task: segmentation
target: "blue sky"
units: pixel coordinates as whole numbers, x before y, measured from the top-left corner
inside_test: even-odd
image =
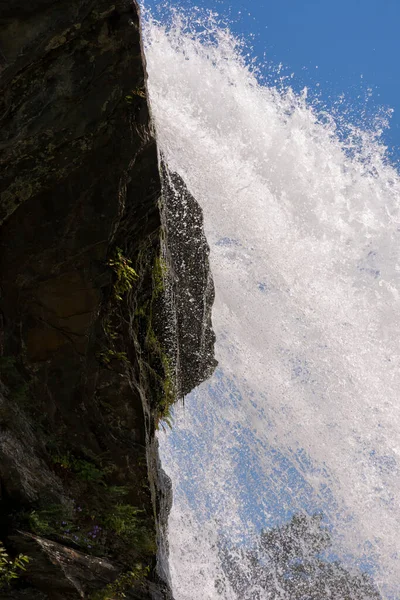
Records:
[[[179,0],[170,4],[187,8],[195,5],[216,11],[230,22],[232,31],[251,37],[255,55],[263,59],[265,51],[267,61],[272,61],[275,65],[282,63],[286,74],[294,73],[293,87],[300,89],[305,86],[320,95],[322,102],[330,106],[342,93],[356,118],[365,109],[364,118],[368,124],[379,107],[394,109],[390,130],[385,133],[384,141],[393,151],[393,158],[400,160],[400,70],[399,66],[400,48],[400,0],[195,0]],[[159,3],[155,0],[145,0],[149,7]]]

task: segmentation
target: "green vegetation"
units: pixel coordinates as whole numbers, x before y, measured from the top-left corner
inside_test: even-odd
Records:
[[[39,535],[50,536],[58,535],[61,531],[62,523],[68,524],[66,523],[72,519],[72,509],[69,508],[63,505],[54,504],[50,504],[47,508],[39,511],[33,510],[27,515],[27,521],[30,530]]]
[[[100,484],[106,487],[109,493],[117,495],[124,495],[128,493],[128,488],[124,486],[114,485],[109,486],[105,482],[105,478],[114,472],[117,468],[113,463],[109,461],[104,464],[104,460],[100,455],[93,460],[88,460],[74,457],[72,453],[68,451],[64,453],[58,453],[52,454],[52,459],[54,463],[66,470],[76,474],[79,479]],[[84,451],[89,452],[86,448]]]
[[[129,540],[133,540],[136,535],[137,535],[140,522],[138,515],[144,512],[143,511],[129,504],[120,504],[115,506],[111,513],[105,517],[104,524],[105,522],[106,527],[113,531],[118,535]]]
[[[24,523],[32,532],[83,547],[87,552],[101,555],[112,547],[117,554],[122,550],[127,554],[132,550],[132,557],[143,556],[156,552],[154,527],[146,516],[145,511],[138,507],[122,501],[131,491],[126,485],[108,485],[108,478],[117,468],[112,464],[102,465],[74,456],[69,452],[59,453],[52,455],[53,464],[65,472],[65,478],[79,500],[73,501],[68,505],[55,504],[34,510],[23,517]]]
[[[153,261],[152,276],[152,293],[151,298],[147,298],[144,303],[136,308],[135,315],[139,324],[139,329],[144,333],[144,344],[147,350],[147,361],[145,365],[151,380],[150,384],[154,392],[157,426],[161,426],[165,430],[165,426],[172,427],[171,409],[176,399],[176,373],[173,358],[165,347],[162,339],[156,334],[157,326],[154,317],[155,315],[158,323],[162,319],[165,287],[165,283],[168,271],[167,263],[162,256],[156,256]]]
[[[113,258],[109,259],[107,264],[113,269],[115,277],[113,288],[113,301],[109,307],[109,312],[103,321],[103,329],[109,343],[110,347],[96,354],[97,358],[108,368],[114,360],[128,364],[129,362],[126,352],[115,350],[115,342],[118,338],[118,330],[120,326],[120,318],[117,313],[117,303],[123,300],[124,296],[131,291],[134,284],[138,278],[138,274],[131,265],[132,261],[125,257],[121,249],[116,247]]]
[[[92,595],[90,600],[119,600],[126,597],[126,593],[136,584],[143,582],[148,575],[150,570],[149,566],[144,566],[140,563],[136,563],[132,569],[121,574],[112,584],[108,584],[104,589]]]
[[[109,339],[113,340],[117,339],[118,335],[115,330],[112,326],[111,317],[111,315],[104,320],[103,325],[104,332]]]
[[[30,528],[33,532],[39,535],[51,535],[57,532],[55,529],[50,523],[48,519],[47,511],[40,511],[40,514],[36,511],[31,511],[29,514],[28,520]]]
[[[164,393],[163,406],[168,410],[175,401],[176,397],[176,386],[174,378],[175,376],[175,371],[172,365],[171,358],[167,354],[163,353],[161,355],[161,359],[163,366],[165,375],[163,389]],[[165,410],[162,412],[166,412]]]
[[[108,530],[112,531],[125,542],[132,545],[145,554],[156,552],[155,535],[143,518],[144,511],[137,508],[129,504],[116,504],[105,517],[103,521],[104,525]]]
[[[172,427],[171,409],[176,399],[176,375],[173,359],[163,346],[163,342],[156,333],[154,329],[158,329],[154,323],[154,314],[160,320],[163,310],[165,283],[168,272],[168,266],[163,256],[157,256],[153,258],[152,277],[152,291],[151,298],[147,297],[143,303],[138,305],[135,310],[135,315],[139,330],[144,336],[144,344],[148,351],[145,365],[152,381],[151,385],[155,396],[156,420],[158,425],[165,429],[164,425]],[[151,259],[142,251],[138,257],[138,264],[148,263]]]
[[[162,393],[159,395],[157,408],[158,412],[158,424],[165,429],[164,424],[171,428],[173,420],[172,418],[171,409],[176,399],[176,383],[175,378],[176,374],[172,359],[163,348],[161,343],[156,336],[150,322],[147,332],[147,342],[158,355],[160,359],[163,371],[162,381]],[[160,256],[155,258],[152,275],[153,275],[153,289],[152,302],[165,291],[164,283],[168,269],[167,265],[163,257]]]
[[[125,100],[129,105],[133,103],[135,95],[142,98],[146,98],[146,93],[144,89],[139,87],[136,88],[132,90],[131,89],[131,94],[125,96]]]
[[[12,560],[10,558],[4,547],[0,541],[0,589],[3,589],[11,584],[12,581],[16,579],[20,576],[21,572],[26,570],[26,566],[29,562],[29,559],[26,555],[20,554]]]
[[[146,517],[144,511],[130,504],[121,504],[117,500],[128,493],[125,487],[112,486],[103,491],[102,496],[103,504],[99,506],[97,493],[92,489],[92,498],[96,498],[95,506],[89,507],[75,503],[69,507],[62,505],[51,505],[41,510],[34,510],[25,516],[26,523],[31,531],[36,534],[54,538],[80,546],[88,553],[103,554],[106,548],[124,548],[125,553],[132,549],[135,555],[147,555],[155,553],[156,547],[155,532]]]
[[[133,285],[138,278],[138,275],[131,265],[131,261],[124,256],[121,249],[117,247],[113,258],[108,261],[108,265],[113,268],[116,278],[114,285],[114,296],[116,300],[121,301],[124,295],[132,289]]]
[[[159,427],[161,426],[162,430],[165,432],[167,431],[167,427],[170,429],[174,428],[173,427],[173,417],[170,410],[169,408],[167,412],[166,410],[162,416],[160,415],[157,425]]]
[[[106,351],[98,353],[98,357],[101,362],[107,366],[111,363],[112,360],[118,360],[127,363],[129,362],[128,359],[126,352],[119,352],[112,349],[111,349],[106,350]]]
[[[120,486],[114,485],[112,486],[108,486],[107,491],[108,489],[108,493],[112,494],[114,496],[119,497],[123,497],[127,495],[129,491],[127,487],[125,486]]]
[[[64,454],[56,454],[52,456],[53,463],[76,474],[78,478],[84,481],[98,483],[104,486],[106,486],[104,479],[106,476],[114,470],[114,465],[99,468],[94,462],[74,457],[71,453],[68,452]]]
[[[28,516],[28,524],[30,528],[34,533],[48,537],[54,538],[68,544],[72,543],[84,549],[85,552],[95,554],[103,554],[105,550],[105,544],[107,536],[107,532],[99,525],[95,521],[95,515],[80,506],[76,506],[70,509],[64,506],[58,505],[51,505],[45,509],[38,511],[32,511]]]
[[[152,298],[154,299],[164,292],[164,281],[168,268],[164,258],[160,256],[155,258],[152,272],[153,278],[153,293]]]
[[[157,400],[157,409],[159,421],[164,421],[170,428],[172,425],[172,420],[171,409],[176,399],[175,370],[171,359],[163,349],[161,344],[156,336],[150,322],[147,329],[146,343],[152,354],[159,358],[162,373],[159,377],[154,371],[156,377],[160,382],[160,389]]]

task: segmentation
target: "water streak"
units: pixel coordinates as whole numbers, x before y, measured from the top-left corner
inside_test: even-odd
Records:
[[[237,597],[220,567],[219,535],[228,536],[232,543],[249,545],[252,533],[287,522],[295,513],[323,511],[332,533],[334,555],[371,573],[384,598],[395,598],[400,585],[400,441],[399,369],[400,281],[400,177],[385,159],[385,150],[376,134],[351,127],[345,140],[334,118],[319,113],[307,104],[306,96],[261,85],[244,60],[238,39],[209,19],[190,26],[177,14],[169,28],[147,18],[145,33],[150,97],[159,146],[170,168],[180,174],[203,209],[216,291],[213,321],[217,337],[219,367],[214,377],[187,398],[185,409],[177,409],[174,430],[162,439],[163,460],[174,481],[175,505],[171,518],[171,567],[177,600],[233,599]],[[259,598],[284,598],[272,593]]]

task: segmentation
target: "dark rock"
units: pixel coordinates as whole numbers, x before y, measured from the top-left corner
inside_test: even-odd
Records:
[[[137,5],[130,0],[30,0],[0,0],[0,381],[0,540],[12,558],[22,552],[30,557],[29,567],[1,598],[34,600],[89,597],[92,591],[123,584],[127,599],[171,599],[168,570],[167,519],[171,503],[171,485],[160,465],[155,430],[159,422],[168,418],[170,404],[210,374],[214,366],[210,316],[213,293],[200,210],[177,175],[170,175],[171,186],[161,182],[156,145],[149,117]],[[118,295],[119,278],[131,267],[138,277]],[[187,206],[193,218],[182,224]]]
[[[19,531],[19,534],[10,536],[10,541],[17,550],[30,557],[31,561],[24,576],[35,588],[52,591],[51,597],[57,600],[84,598],[113,582],[119,574],[119,570],[106,559],[86,555],[76,550],[47,539],[25,533]]]
[[[60,480],[48,467],[41,455],[37,434],[34,430],[34,422],[30,420],[20,407],[8,397],[5,389],[2,385],[3,389],[0,393],[0,421],[2,426],[0,432],[0,501],[4,495],[4,491],[17,502],[28,501],[33,504],[41,499],[48,503],[52,503],[63,497],[63,488]]]
[[[176,173],[170,172],[164,163],[162,171],[164,210],[164,218],[166,237],[165,245],[171,272],[173,317],[175,324],[172,333],[177,350],[178,384],[178,396],[183,397],[212,374],[217,364],[214,355],[215,336],[211,324],[211,311],[214,299],[214,287],[209,264],[209,247],[203,231],[203,216],[202,211],[195,199],[189,192],[182,178]]]

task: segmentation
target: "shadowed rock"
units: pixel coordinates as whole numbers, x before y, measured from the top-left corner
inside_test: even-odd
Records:
[[[164,219],[166,235],[166,246],[171,275],[171,290],[173,313],[171,317],[175,323],[173,331],[175,338],[174,342],[177,349],[178,383],[178,396],[183,397],[212,374],[217,364],[214,355],[215,336],[211,323],[211,312],[214,299],[214,287],[208,258],[209,254],[209,247],[203,231],[203,213],[197,202],[190,193],[181,177],[176,173],[170,172],[164,163],[162,168],[163,178]]]
[[[30,557],[29,567],[1,597],[12,599],[88,598],[95,590],[120,588],[128,599],[170,599],[166,535],[172,488],[160,465],[155,430],[173,402],[210,374],[215,364],[210,316],[213,292],[200,210],[177,175],[169,175],[170,186],[161,185],[157,151],[149,116],[137,5],[130,0],[30,0],[0,0],[0,539],[11,559],[22,552]],[[120,294],[116,292],[129,268],[137,272]],[[161,257],[166,256],[165,285],[160,285],[159,268]]]

